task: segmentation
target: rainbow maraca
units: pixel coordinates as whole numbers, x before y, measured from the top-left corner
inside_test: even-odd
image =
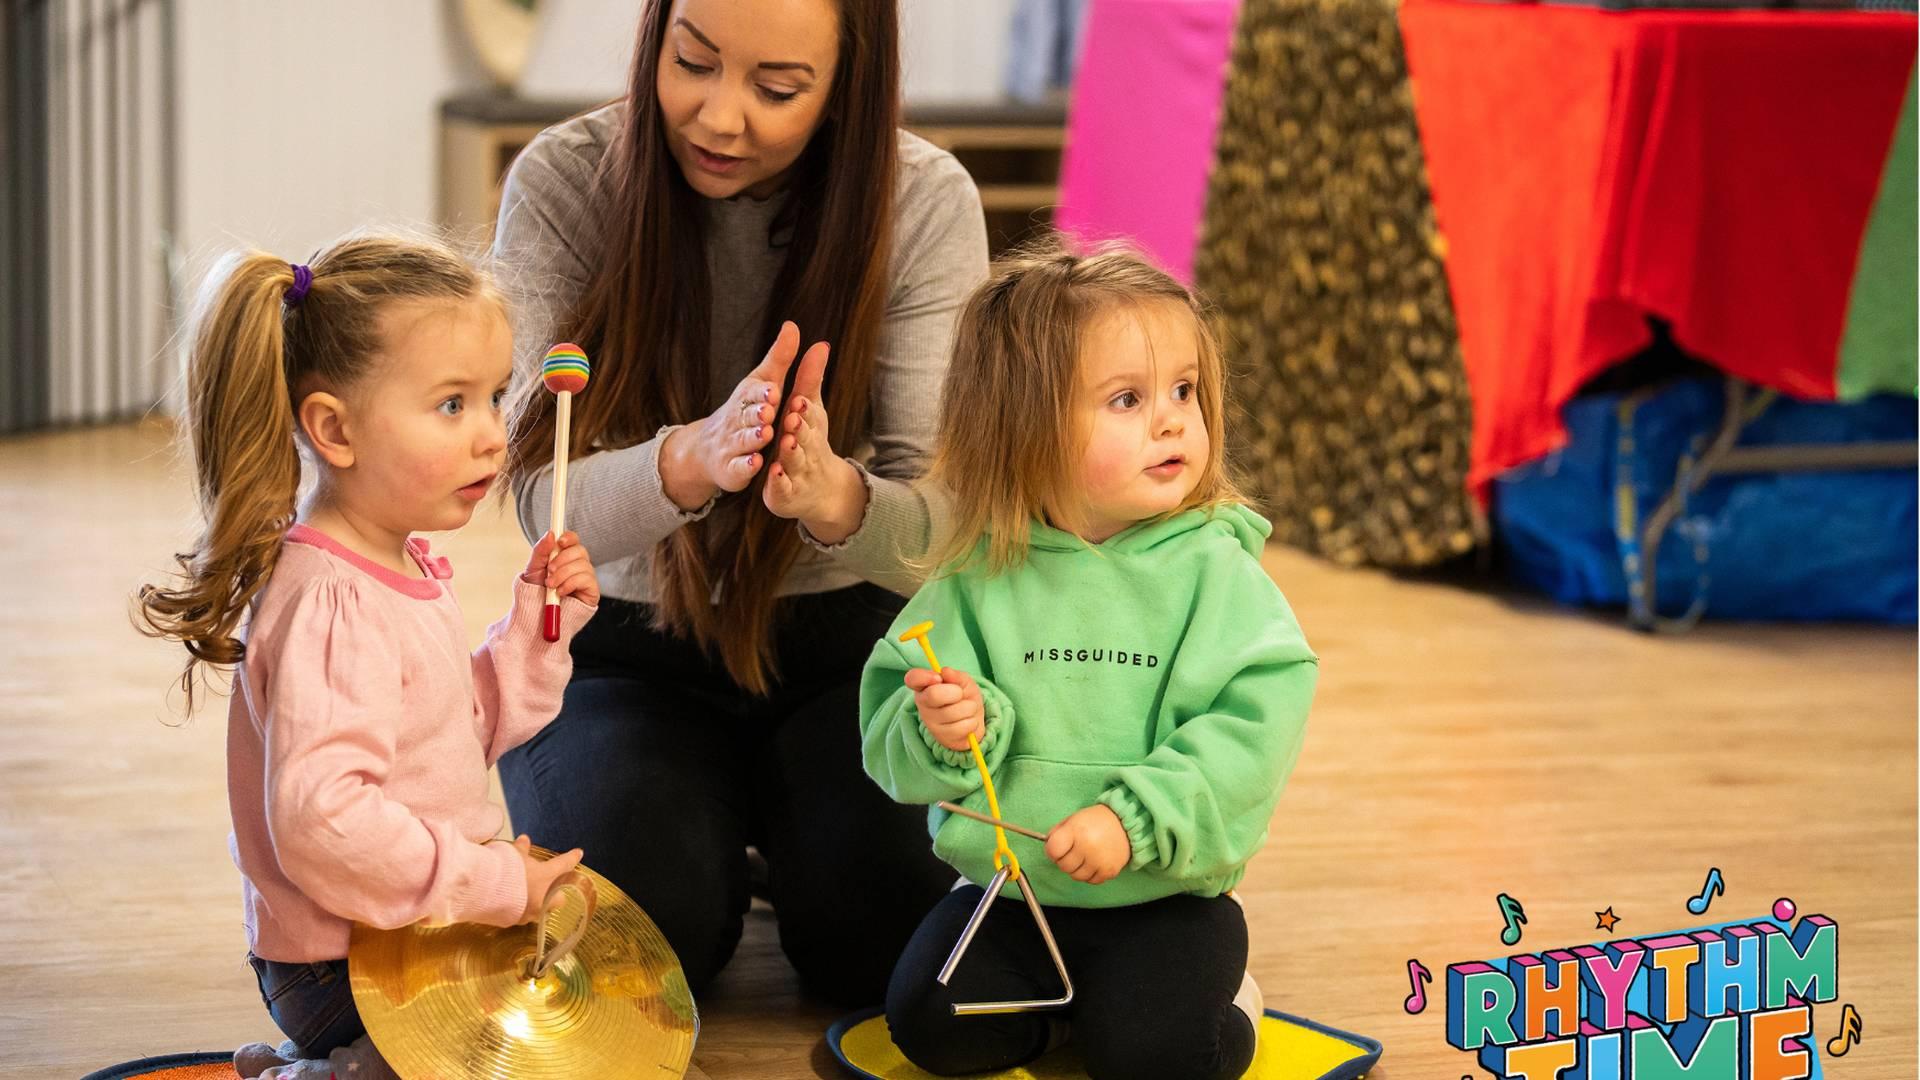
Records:
[[[556,394],[579,393],[586,388],[590,375],[590,366],[586,355],[580,347],[571,343],[554,344],[548,351],[542,364],[542,379],[545,387]]]
[[[542,365],[543,386],[557,395],[554,470],[551,504],[551,534],[557,539],[564,534],[567,465],[570,442],[570,406],[572,395],[585,389],[589,381],[590,367],[586,354],[578,345],[569,342],[554,345],[547,352]],[[543,637],[550,642],[559,641],[560,625],[558,597],[556,590],[549,584],[543,616]]]

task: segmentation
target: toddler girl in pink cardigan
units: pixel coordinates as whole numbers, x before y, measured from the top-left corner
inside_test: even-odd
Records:
[[[511,610],[469,654],[449,564],[412,533],[460,528],[492,487],[507,448],[501,405],[511,376],[510,334],[500,294],[458,254],[417,241],[358,236],[336,243],[305,267],[259,253],[231,256],[212,276],[194,318],[187,422],[206,527],[172,588],[144,587],[139,610],[148,632],[183,642],[191,655],[182,679],[191,706],[197,664],[233,667],[227,758],[233,857],[242,874],[249,956],[266,1006],[288,1043],[244,1048],[234,1064],[241,1076],[386,1075],[353,1006],[345,959],[352,922],[387,928],[468,921],[505,927],[533,919],[550,882],[581,859],[579,850],[542,863],[524,842],[492,844],[504,815],[489,799],[489,766],[554,718],[571,671],[568,642],[593,613],[600,594],[589,558],[572,533],[542,538],[516,584]],[[561,595],[561,641],[544,641],[540,619],[549,583]],[[310,494],[300,498],[302,452],[315,467]]]

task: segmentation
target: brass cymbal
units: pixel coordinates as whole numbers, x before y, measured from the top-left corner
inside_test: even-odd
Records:
[[[348,961],[353,997],[372,1041],[397,1074],[409,1080],[528,1080],[683,1076],[698,1034],[698,1015],[680,963],[656,925],[616,885],[582,865],[578,871],[590,884],[563,889],[566,877],[550,893],[543,946],[533,924],[504,929],[471,924],[382,930],[356,923],[351,934]],[[535,977],[543,952],[550,969]],[[578,933],[578,943],[568,952],[563,942]]]

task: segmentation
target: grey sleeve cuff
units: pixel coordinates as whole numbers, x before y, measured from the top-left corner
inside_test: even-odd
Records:
[[[800,524],[795,523],[806,545],[825,553],[869,582],[909,596],[923,584],[925,574],[908,563],[925,557],[930,549],[940,515],[938,501],[917,485],[874,474],[857,461],[846,459],[857,469],[868,495],[861,522],[854,532],[839,544],[823,545]]]
[[[679,527],[707,516],[717,502],[717,495],[695,510],[683,510],[666,495],[659,469],[659,453],[666,437],[677,425],[662,427],[654,438],[633,446],[594,454],[569,462],[566,528],[576,533],[599,566],[648,551]],[[530,544],[546,533],[550,523],[553,471],[549,463],[521,488],[516,501],[520,525]]]

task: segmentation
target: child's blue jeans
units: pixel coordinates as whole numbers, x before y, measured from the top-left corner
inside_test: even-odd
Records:
[[[320,1059],[366,1034],[353,1000],[346,959],[296,964],[266,960],[249,955],[249,963],[254,968],[262,997],[275,1024],[294,1044],[301,1059]]]

